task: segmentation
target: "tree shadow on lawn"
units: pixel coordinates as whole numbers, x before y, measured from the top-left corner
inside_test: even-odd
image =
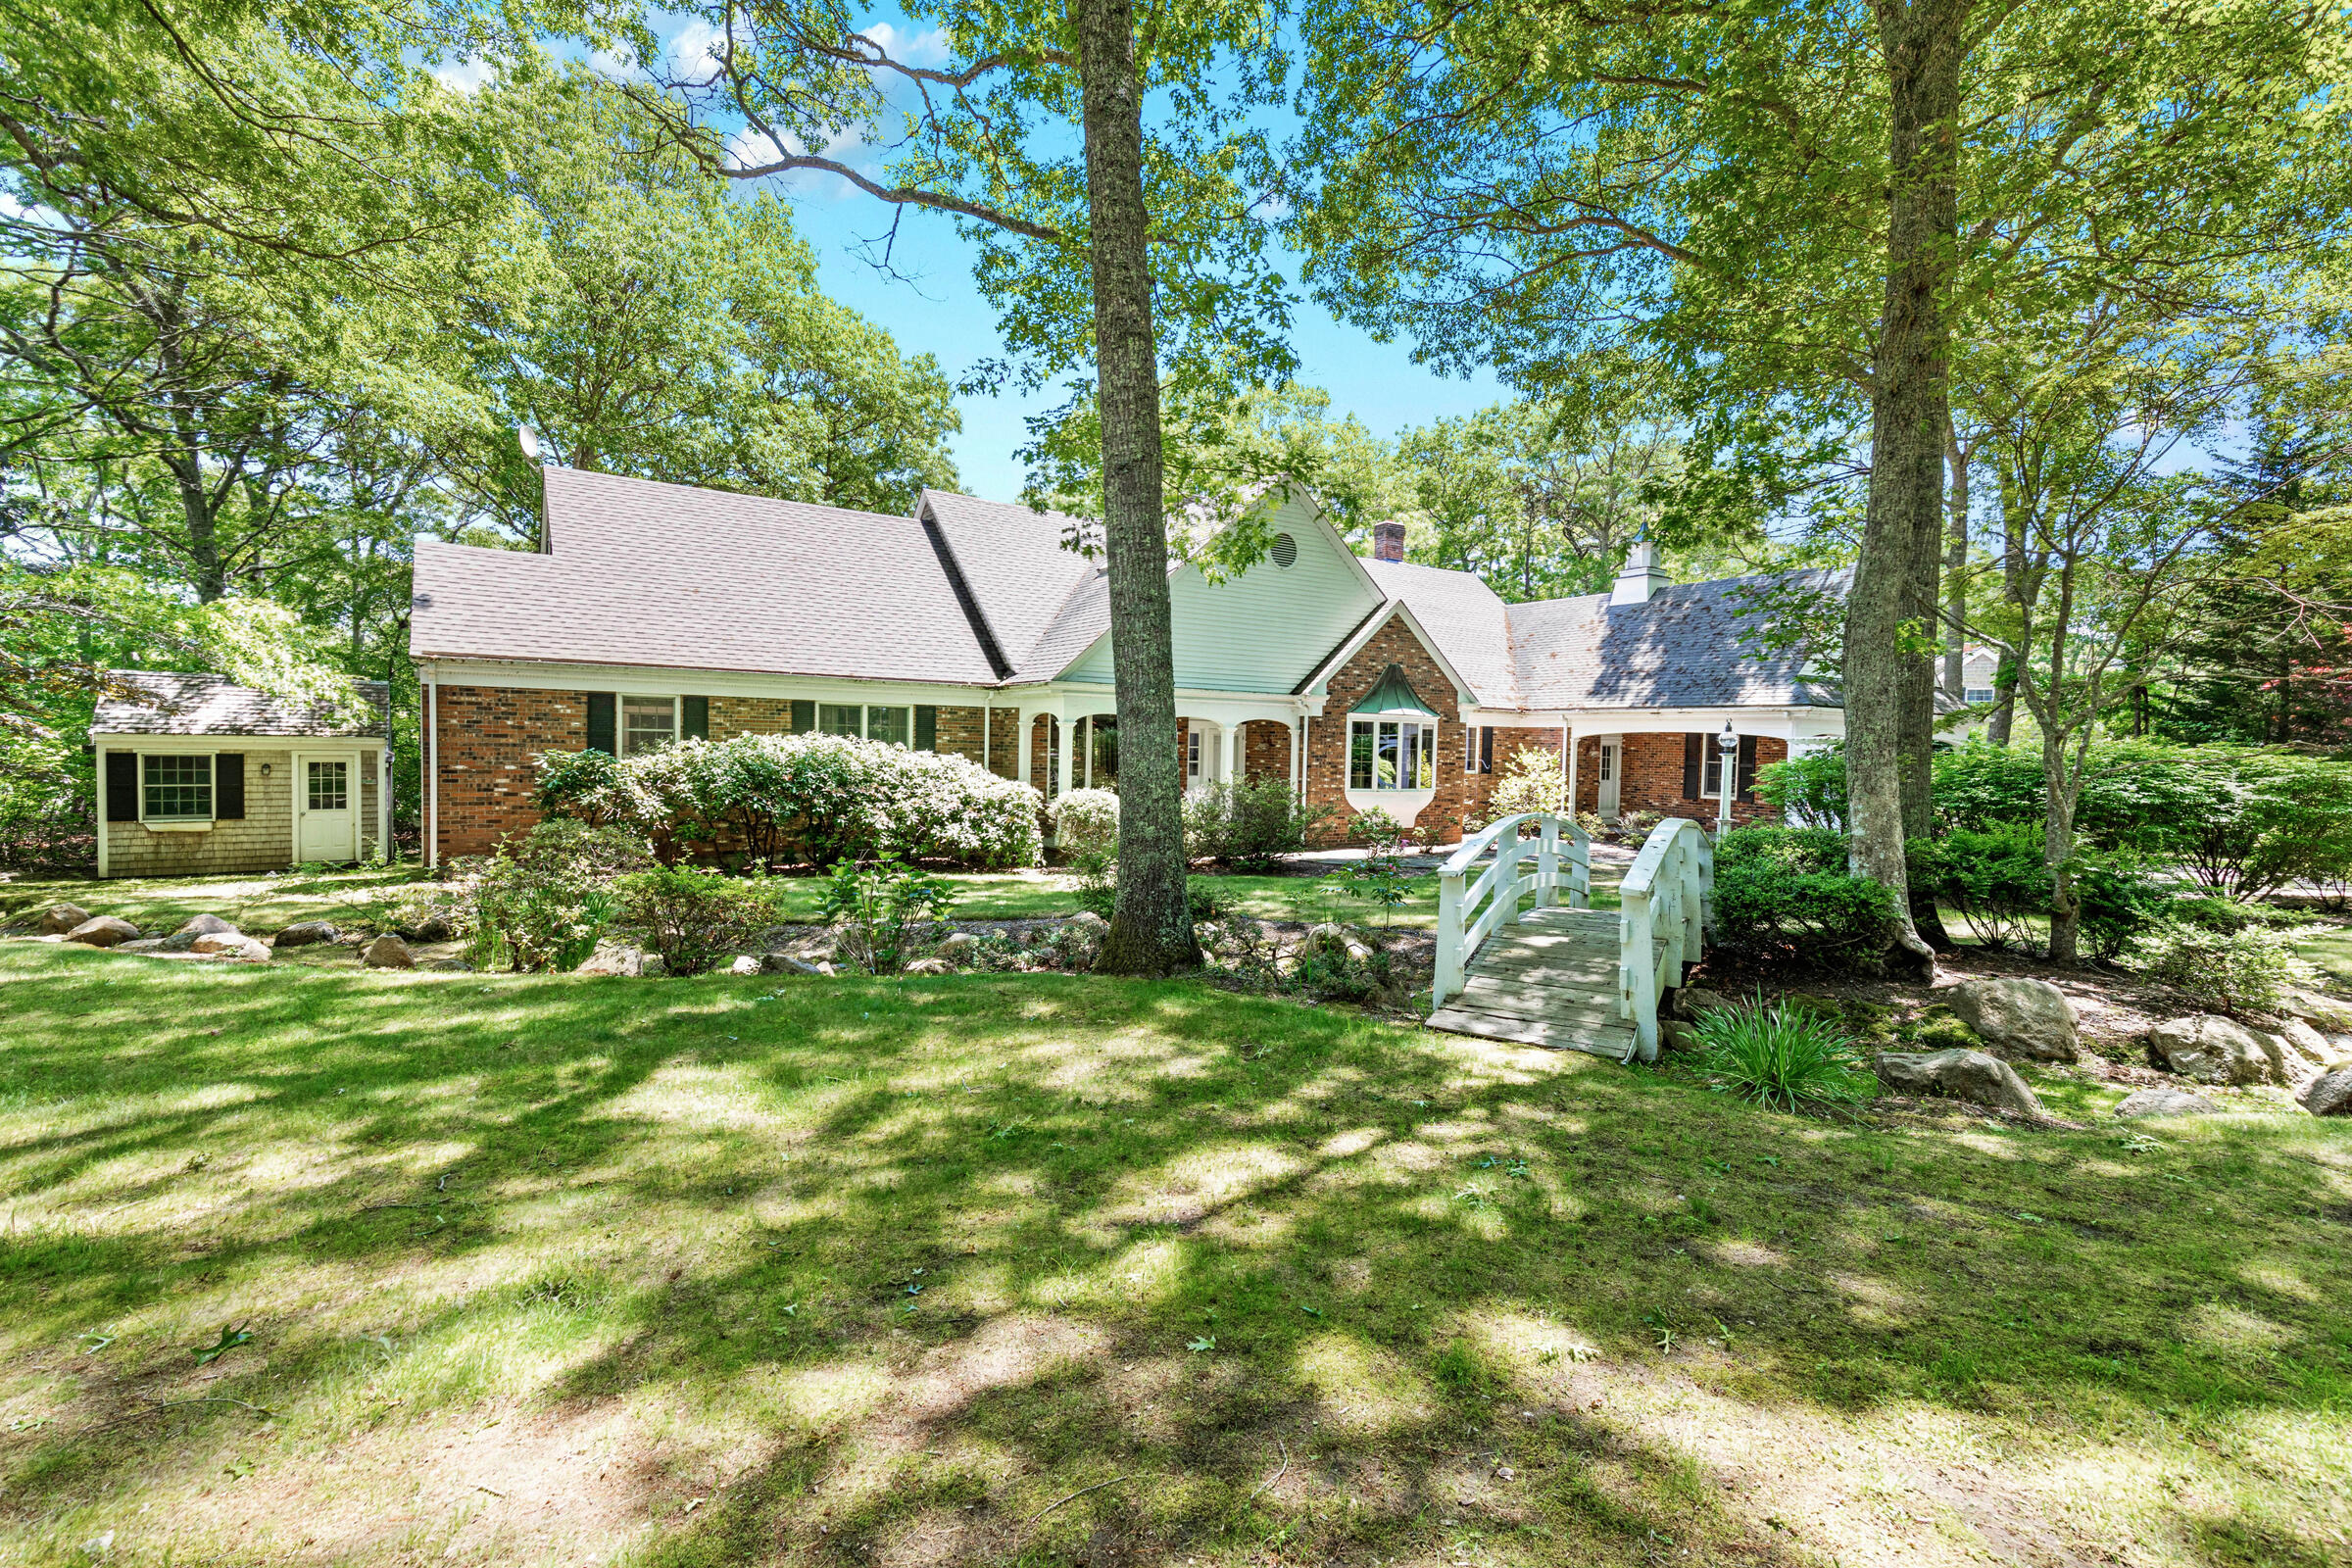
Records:
[[[5,1436],[8,1531],[58,1559],[142,1497],[184,1554],[331,1562],[451,1548],[479,1560],[625,1547],[651,1561],[1179,1561],[1196,1554],[1574,1561],[1958,1559],[1974,1548],[2034,1560],[2099,1557],[2120,1518],[2162,1561],[2341,1561],[2352,1200],[2352,1152],[2332,1128],[2233,1118],[2112,1132],[1892,1132],[1761,1115],[1669,1078],[1204,989],[1046,976],[666,983],[186,968],[31,947],[0,956],[0,1168],[15,1205],[0,1265],[0,1400],[28,1429]],[[191,1363],[226,1321],[256,1337],[208,1370]]]

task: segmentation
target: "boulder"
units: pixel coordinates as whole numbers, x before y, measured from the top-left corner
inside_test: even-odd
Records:
[[[127,941],[139,939],[139,929],[127,921],[115,916],[96,916],[78,923],[65,934],[67,941],[102,948],[111,948]]]
[[[1100,936],[1107,931],[1109,922],[1103,917],[1090,910],[1080,912],[1070,918],[1067,923],[1094,936]]]
[[[786,953],[773,953],[765,956],[760,960],[761,971],[769,973],[786,973],[815,976],[830,976],[836,971],[830,962],[809,962]]]
[[[2304,1018],[2288,1016],[2277,1033],[2289,1052],[2315,1066],[2325,1067],[2333,1064],[2335,1053],[2328,1039]]]
[[[735,958],[729,966],[727,972],[733,975],[744,976],[757,975],[762,972],[762,964],[760,958],[751,956],[743,956]]]
[[[1675,994],[1675,1009],[1682,1018],[1694,1021],[1709,1012],[1732,1009],[1736,1004],[1716,991],[1700,987],[1682,987]]]
[[[166,938],[141,938],[118,944],[114,951],[121,953],[144,953],[153,952],[163,949]]]
[[[972,954],[980,946],[980,938],[971,932],[956,931],[951,933],[940,941],[935,951],[938,956],[953,962],[968,961]]]
[[[2211,1101],[2189,1092],[2172,1088],[2143,1088],[2131,1094],[2116,1105],[2113,1114],[2125,1118],[2157,1117],[2211,1113],[2222,1108]]]
[[[2281,1005],[2285,1012],[2330,1034],[2352,1033],[2352,1002],[2302,989],[2287,989]]]
[[[71,903],[60,903],[47,907],[41,913],[39,930],[42,935],[64,935],[92,918],[88,911]]]
[[[906,965],[905,973],[911,975],[940,975],[952,972],[952,966],[945,960],[936,956],[918,958]]]
[[[1698,1050],[1700,1044],[1696,1030],[1691,1024],[1677,1020],[1661,1020],[1659,1025],[1662,1049],[1669,1052],[1692,1052]]]
[[[207,931],[195,933],[189,943],[189,950],[200,955],[217,955],[240,949],[248,940],[242,933],[232,928],[225,931]]]
[[[1894,1092],[1964,1100],[2043,1119],[2047,1114],[2035,1095],[2009,1064],[1986,1053],[1958,1049],[1923,1054],[1885,1054],[1876,1058],[1875,1070],[1883,1085]]]
[[[2300,1102],[2312,1115],[2333,1115],[2352,1116],[2352,1066],[2335,1068],[2319,1077],[2303,1090],[2299,1098]]]
[[[585,975],[627,977],[641,977],[646,971],[645,956],[641,948],[625,943],[608,942],[600,944],[596,951],[575,968],[574,973]]]
[[[1999,1054],[2053,1061],[2074,1061],[2080,1054],[2080,1039],[2073,1006],[2062,991],[2047,982],[2024,977],[2000,976],[1968,980],[1951,989],[1946,999],[1954,1013]]]
[[[275,947],[288,948],[318,944],[331,944],[339,940],[341,934],[332,923],[324,920],[311,920],[289,925],[278,933],[274,940]]]
[[[406,969],[415,968],[416,960],[407,942],[397,934],[387,932],[370,941],[362,951],[360,956],[363,963],[368,966]]]
[[[425,915],[411,926],[404,928],[403,934],[411,940],[421,943],[431,943],[451,940],[455,934],[454,926],[446,915],[434,911]]]
[[[2214,1085],[2235,1085],[2288,1082],[2281,1046],[2275,1037],[2263,1037],[2230,1019],[2217,1015],[2203,1014],[2170,1020],[2150,1029],[2146,1043],[2153,1062],[2197,1082]]]
[[[232,940],[224,938],[217,939],[230,944],[215,951],[214,956],[224,960],[246,962],[268,961],[271,956],[271,951],[268,944],[254,937],[239,936]]]
[[[173,932],[173,936],[199,937],[209,935],[241,935],[235,925],[220,916],[209,913],[200,913],[191,917]]]

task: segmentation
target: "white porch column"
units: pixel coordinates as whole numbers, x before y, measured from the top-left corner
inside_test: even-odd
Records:
[[[1060,742],[1055,759],[1055,797],[1059,798],[1070,793],[1072,776],[1074,724],[1056,714],[1052,722],[1060,730]]]
[[[1567,815],[1572,819],[1577,815],[1579,780],[1577,738],[1572,724],[1565,724],[1564,729],[1564,747],[1566,752],[1567,801]]]
[[[1224,779],[1231,784],[1241,782],[1244,752],[1243,732],[1245,721],[1236,720],[1227,724],[1224,733]]]

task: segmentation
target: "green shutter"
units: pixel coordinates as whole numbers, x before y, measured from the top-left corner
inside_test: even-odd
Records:
[[[1703,800],[1703,760],[1710,737],[1701,733],[1686,733],[1683,788],[1682,793],[1685,800]]]
[[[137,755],[132,752],[116,750],[105,753],[105,786],[106,813],[108,821],[137,821],[139,817],[139,783]]]
[[[811,732],[816,726],[814,700],[792,700],[790,704],[790,732],[796,734]]]
[[[609,692],[586,693],[586,748],[613,756],[617,756],[615,725],[615,696]]]
[[[708,740],[709,736],[709,698],[689,696],[681,699],[683,738]]]
[[[1752,735],[1740,736],[1736,780],[1736,792],[1738,800],[1752,801],[1758,767],[1757,755],[1759,737]]]
[[[241,754],[216,754],[214,760],[214,816],[221,820],[242,820],[245,815],[245,757]]]
[[[931,705],[917,705],[914,709],[914,750],[936,752],[938,707]]]

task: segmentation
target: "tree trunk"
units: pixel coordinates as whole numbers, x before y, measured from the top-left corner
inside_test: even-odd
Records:
[[[2080,960],[2081,903],[2073,887],[2069,865],[2072,858],[2073,826],[2080,791],[2079,775],[2070,784],[2063,739],[2051,737],[2046,728],[2042,747],[2046,781],[2045,862],[2051,869],[2052,883],[2049,957],[2053,963],[2072,964]]]
[[[1119,856],[1116,904],[1097,967],[1107,973],[1162,974],[1200,964],[1187,901],[1176,727],[1158,388],[1142,169],[1142,89],[1134,57],[1132,9],[1127,0],[1076,0],[1072,10],[1081,60],[1110,618],[1121,749]]]
[[[1882,0],[1877,15],[1889,81],[1889,166],[1886,277],[1882,320],[1874,358],[1872,472],[1865,527],[1848,601],[1844,653],[1852,870],[1890,888],[1902,912],[1897,947],[1917,967],[1933,971],[1933,954],[1908,914],[1903,782],[1907,705],[1922,657],[1909,651],[1904,622],[1914,617],[1920,551],[1934,552],[1941,532],[1944,439],[1948,418],[1947,325],[1940,297],[1956,239],[1955,123],[1959,107],[1961,35],[1966,0]]]
[[[1920,514],[1936,524],[1934,531],[1916,542],[1911,584],[1911,607],[1906,618],[1916,624],[1921,634],[1905,660],[1901,764],[1901,803],[1906,841],[1934,836],[1933,759],[1937,687],[1933,636],[1939,619],[1939,581],[1942,521],[1940,505],[1935,512]],[[1907,897],[1912,922],[1922,939],[1936,953],[1952,952],[1954,944],[1942,926],[1933,887],[1908,888]]]
[[[1973,453],[1961,445],[1955,428],[1947,426],[1948,516],[1943,563],[1943,654],[1940,683],[1944,695],[1954,703],[1965,702],[1967,585],[1970,508],[1971,503],[1969,475]]]
[[[2001,511],[2003,537],[2002,566],[2004,599],[2013,604],[2019,601],[2018,575],[2023,568],[2024,537],[2019,517],[2018,486],[2014,473],[2004,466],[2001,476]],[[1995,746],[2006,750],[2011,743],[2017,701],[2018,673],[2015,655],[2004,654],[1997,662],[1994,679],[1995,707],[1987,727],[1987,739]]]

